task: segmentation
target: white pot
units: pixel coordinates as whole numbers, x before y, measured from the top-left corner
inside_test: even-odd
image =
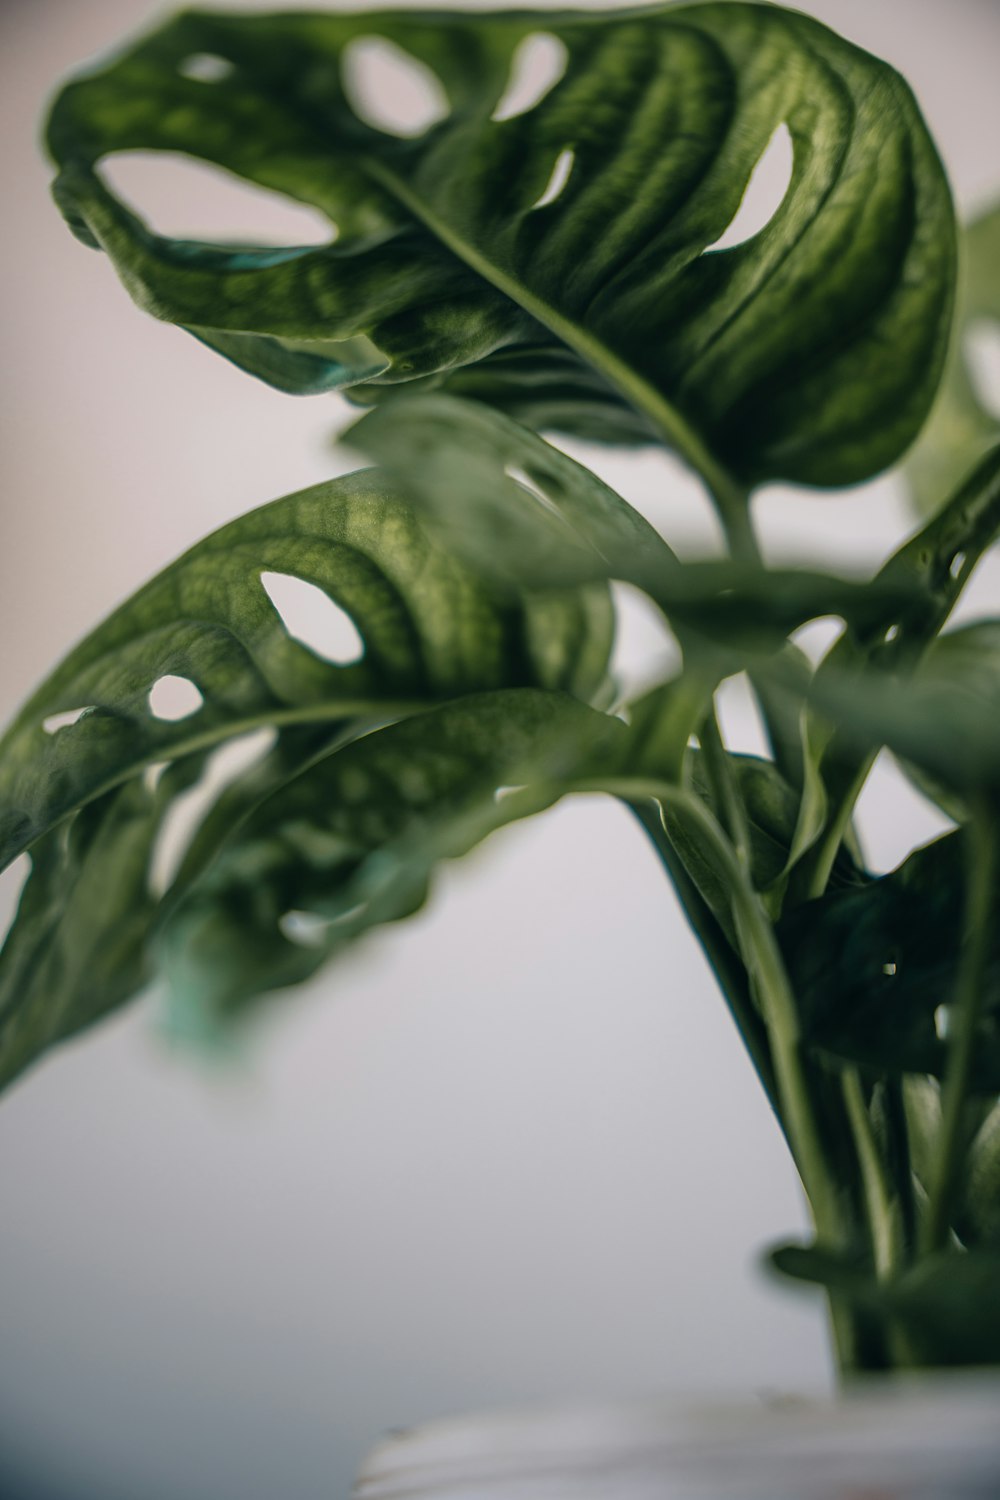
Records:
[[[676,1405],[600,1406],[474,1416],[431,1424],[393,1435],[375,1449],[361,1470],[355,1490],[356,1500],[997,1500],[1000,1495],[1000,1380],[990,1375],[908,1379],[891,1385],[872,1382],[831,1403],[795,1401],[743,1409],[685,1410]]]

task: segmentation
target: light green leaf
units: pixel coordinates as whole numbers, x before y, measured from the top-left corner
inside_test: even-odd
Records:
[[[60,169],[56,196],[76,233],[107,251],[135,300],[156,316],[185,326],[250,370],[286,388],[352,387],[363,401],[388,384],[448,374],[490,360],[479,393],[511,405],[501,354],[522,366],[538,355],[539,410],[521,390],[512,409],[532,420],[560,420],[560,408],[597,403],[602,436],[615,427],[614,398],[635,414],[617,426],[671,442],[726,497],[770,477],[834,486],[862,479],[893,461],[916,435],[933,397],[944,353],[954,278],[954,221],[945,176],[908,89],[893,71],[802,14],[738,2],[601,12],[459,16],[414,12],[243,17],[186,12],[62,93],[52,113],[47,140]],[[98,170],[103,155],[136,148],[185,152],[322,209],[339,229],[329,247],[252,250],[171,240],[155,235],[111,195]],[[446,100],[446,117],[420,135],[401,137],[366,123],[351,106],[352,43],[367,36],[394,44],[431,73]],[[736,213],[754,167],[780,124],[787,124],[795,150],[791,184],[770,222],[742,245],[713,250]],[[538,104],[513,118],[493,120],[519,45],[543,28],[566,47],[567,71]],[[208,82],[189,63],[205,53],[223,63]]]
[[[986,405],[969,362],[969,336],[977,325],[991,325],[1000,332],[1000,204],[978,216],[960,235],[959,281],[957,302],[944,376],[927,424],[906,459],[904,470],[917,511],[933,515],[980,456],[1000,441],[1000,412]]]
[[[418,519],[381,476],[369,471],[329,482],[263,507],[213,533],[151,581],[75,649],[30,699],[0,744],[0,798],[3,806],[2,859],[5,863],[70,812],[152,762],[173,760],[260,726],[384,721],[460,693],[521,684],[565,689],[587,699],[604,681],[612,627],[610,603],[602,587],[502,600],[423,529]],[[360,636],[363,656],[347,664],[326,660],[293,636],[265,589],[262,575],[307,581],[347,613]],[[199,690],[201,705],[176,721],[157,717],[149,693],[164,677],[181,679]]]

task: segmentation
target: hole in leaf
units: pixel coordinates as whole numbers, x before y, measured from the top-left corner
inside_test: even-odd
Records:
[[[175,238],[213,241],[221,245],[297,246],[329,244],[336,236],[336,227],[320,211],[277,192],[251,184],[215,166],[178,153],[143,151],[120,152],[104,159],[100,171],[118,197],[161,234]]]
[[[957,579],[961,573],[966,561],[966,554],[960,551],[955,553],[951,560],[949,567],[949,573],[953,579]]]
[[[787,126],[783,121],[776,129],[752,172],[739,207],[734,217],[720,238],[705,248],[714,251],[732,249],[759,234],[776,214],[786,194],[791,181],[793,166],[793,146]]]
[[[62,729],[70,727],[77,723],[82,716],[89,711],[90,705],[60,712],[45,717],[42,722],[42,727],[46,734],[52,735]]]
[[[172,674],[167,674],[155,682],[149,693],[148,701],[151,712],[157,719],[173,722],[188,718],[200,709],[204,701],[200,690],[190,679]]]
[[[951,1008],[948,1004],[939,1004],[934,1012],[934,1025],[936,1034],[939,1040],[946,1040],[950,1032]]]
[[[566,70],[568,55],[564,43],[552,34],[540,32],[531,34],[519,43],[512,57],[511,70],[506,87],[491,117],[496,122],[512,119],[536,107],[562,77]]]
[[[340,666],[351,665],[361,660],[365,652],[365,643],[351,616],[320,587],[295,576],[266,571],[260,574],[261,583],[290,636],[304,645],[322,659]]]
[[[609,673],[621,698],[627,700],[671,676],[680,664],[680,652],[675,639],[659,610],[644,592],[632,585],[615,581],[610,584],[615,612],[615,635],[609,667]]]
[[[500,803],[517,794],[525,789],[526,784],[512,784],[498,787],[494,793],[494,799],[496,803]]]
[[[570,148],[564,148],[556,158],[548,183],[542,193],[531,206],[532,211],[546,207],[553,203],[563,192],[569,180],[575,160],[575,152]]]
[[[898,967],[896,961],[888,961],[882,965],[882,973],[887,977],[895,977]]]
[[[524,469],[516,465],[510,464],[505,466],[505,475],[512,480],[547,512],[561,519],[562,515],[556,503],[540,489]]]
[[[983,406],[1000,420],[1000,323],[986,320],[977,320],[971,324],[965,335],[964,350],[974,389]]]
[[[211,84],[221,82],[232,74],[234,70],[233,64],[225,58],[216,54],[204,53],[196,53],[185,58],[178,66],[178,71],[182,76],[191,80]]]
[[[143,784],[146,790],[151,794],[155,791],[169,762],[162,761],[152,763],[146,766],[142,774]]]
[[[837,616],[822,616],[807,622],[791,633],[790,639],[807,657],[814,667],[826,656],[845,630],[843,619]]]
[[[11,862],[0,874],[0,944],[4,942],[15,919],[24,888],[32,870],[32,860],[29,853],[24,852]]]
[[[279,918],[278,926],[283,936],[295,945],[308,948],[322,948],[331,923],[329,919],[314,913],[292,909],[286,912]]]
[[[894,623],[885,630],[884,637],[884,643],[889,644],[896,640],[899,636],[900,630],[898,623]]]
[[[341,61],[342,84],[349,104],[358,118],[382,132],[406,138],[419,136],[450,114],[450,108],[441,83],[432,70],[395,44],[382,37],[371,35],[355,38],[344,48]]]
[[[277,739],[275,730],[265,727],[233,739],[212,754],[198,783],[178,795],[167,810],[159,829],[150,862],[148,883],[151,894],[161,897],[173,882],[190,842],[209,809],[224,789],[268,753]]]

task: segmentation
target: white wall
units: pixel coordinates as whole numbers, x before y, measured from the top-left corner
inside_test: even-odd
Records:
[[[215,1077],[157,1044],[150,1005],[110,1023],[42,1065],[0,1105],[0,1459],[27,1494],[305,1500],[344,1495],[360,1451],[384,1428],[483,1404],[564,1395],[823,1389],[830,1380],[821,1313],[811,1303],[765,1285],[756,1266],[762,1245],[803,1231],[805,1215],[780,1139],[704,967],[637,828],[616,808],[594,800],[506,834],[442,878],[428,913],[384,937],[275,1013],[242,1071]],[[215,524],[332,471],[325,440],[337,403],[281,398],[132,308],[105,261],[74,243],[47,199],[47,171],[32,138],[47,94],[61,74],[155,14],[145,0],[9,0],[0,12],[4,233],[0,251],[7,330],[0,701],[8,713],[66,647],[143,579]],[[896,63],[914,83],[965,206],[997,189],[999,10],[988,0],[820,0],[803,6]],[[897,490],[886,482],[840,500],[770,492],[757,505],[773,551],[872,558],[908,526]],[[608,475],[651,514],[696,528],[699,498],[669,463],[596,456]],[[873,858],[887,866],[934,825],[916,800],[883,777],[865,802]],[[997,603],[996,567],[977,581],[979,607]],[[181,212],[168,181],[158,206]]]

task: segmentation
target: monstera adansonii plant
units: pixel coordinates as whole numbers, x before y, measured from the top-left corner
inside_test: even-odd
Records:
[[[104,251],[137,305],[287,393],[340,391],[364,409],[348,440],[370,466],[257,509],[193,546],[78,645],[28,701],[1,742],[3,859],[29,852],[31,869],[0,962],[0,1075],[7,1080],[159,979],[180,1025],[207,1035],[238,1024],[268,995],[302,982],[370,929],[417,911],[440,862],[573,793],[607,792],[641,820],[706,956],[786,1139],[811,1208],[816,1243],[773,1252],[780,1270],[826,1288],[842,1370],[1000,1362],[1000,845],[1000,620],[946,629],[964,585],[1000,526],[1000,446],[962,360],[962,320],[998,313],[998,218],[973,226],[957,305],[957,234],[946,177],[910,92],[896,72],[805,16],[763,4],[713,3],[578,13],[182,14],[63,89],[47,125],[58,206],[82,244]],[[866,480],[906,454],[927,522],[869,579],[763,565],[749,507],[758,486],[779,479],[831,490]],[[185,153],[322,211],[331,222],[329,244],[264,248],[163,238],[115,196],[101,163],[134,149]],[[725,556],[683,562],[647,520],[559,447],[560,436],[671,449],[705,484],[728,540]],[[856,799],[883,746],[955,827],[881,878],[866,871],[852,823]],[[614,580],[642,591],[667,621],[680,649],[676,673],[629,702],[609,678]],[[415,130],[373,119],[356,84],[358,51],[374,40],[403,54],[437,102]],[[219,746],[266,730],[257,758],[219,789],[164,884],[156,856],[171,807],[204,777]],[[273,600],[274,579],[295,578],[323,591],[354,622],[358,650],[331,662],[294,637]],[[757,163],[780,128],[792,141],[791,182],[769,222],[740,244],[723,243]],[[735,674],[747,674],[770,740],[769,757],[733,754],[720,731],[715,694]],[[833,614],[844,628],[817,664],[790,639],[806,621]],[[514,98],[541,47],[550,75],[525,104]],[[183,712],[157,711],[163,680],[187,690]]]

